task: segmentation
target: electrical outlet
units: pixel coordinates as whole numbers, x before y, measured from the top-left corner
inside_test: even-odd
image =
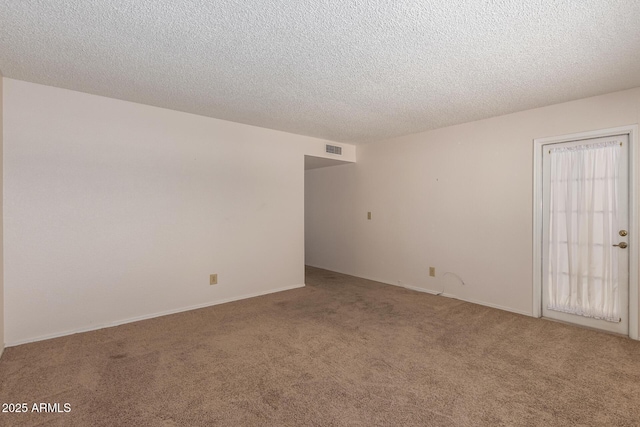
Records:
[[[435,267],[429,267],[429,276],[431,277],[435,277],[436,273],[435,275]]]
[[[372,214],[371,216],[371,212],[368,212],[367,215],[367,219],[370,220],[371,220]]]
[[[218,283],[218,279],[217,274],[210,274],[210,285],[216,285]]]

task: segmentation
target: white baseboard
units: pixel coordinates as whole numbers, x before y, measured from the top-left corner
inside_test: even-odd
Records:
[[[471,299],[463,298],[452,294],[444,293],[441,294],[441,291],[432,290],[404,284],[394,283],[387,280],[381,280],[381,279],[363,276],[358,276],[354,274],[340,271],[324,267],[319,267],[307,264],[308,266],[353,276],[385,284],[404,288],[419,292],[427,293],[433,295],[439,295],[445,297],[457,299],[462,301],[485,306],[527,316],[532,317],[532,313],[483,301]]]
[[[319,266],[312,265],[307,263],[306,266],[325,270],[354,277],[372,281],[377,282],[384,284],[396,286],[405,287],[397,284],[391,283],[385,280],[368,276],[362,275],[358,275],[336,269]]]
[[[427,293],[433,295],[449,296],[447,294],[443,294],[439,291],[430,290],[430,289],[421,288],[409,285],[395,285],[397,286],[404,287],[404,288],[420,292]]]
[[[304,284],[278,288],[266,291],[259,292],[200,304],[150,314],[146,315],[133,317],[116,321],[104,323],[85,328],[80,328],[57,333],[49,334],[37,337],[5,343],[5,347],[10,347],[33,342],[56,338],[69,335],[97,330],[154,318],[178,313],[222,304],[284,291],[305,287]]]
[[[466,302],[469,302],[473,304],[483,305],[486,307],[496,308],[499,310],[509,311],[509,312],[531,317],[534,315],[528,312],[509,307],[506,307],[502,305],[494,304],[489,302],[476,300],[468,298],[462,298],[456,295],[445,293],[447,292],[441,294],[440,291],[433,291],[430,289],[419,288],[415,286],[405,285],[394,285],[396,286],[400,286],[404,288],[410,289],[413,291],[424,292],[428,294],[435,295],[439,295],[443,297],[451,298]]]
[[[444,293],[443,296],[444,296],[475,304],[481,305],[513,313],[523,315],[529,317],[533,317],[533,313],[508,307],[482,301],[471,299],[462,298]]]
[[[476,304],[510,312],[527,316],[532,318],[532,313],[516,309],[482,301],[472,299],[464,298],[452,294],[444,293],[440,292],[408,285],[396,285],[412,290],[445,297],[451,298],[470,303]]]

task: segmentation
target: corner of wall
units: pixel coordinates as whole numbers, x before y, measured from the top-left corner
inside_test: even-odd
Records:
[[[4,333],[4,277],[3,234],[3,156],[2,158],[3,150],[3,77],[0,72],[0,345],[0,357],[1,357],[5,346]]]

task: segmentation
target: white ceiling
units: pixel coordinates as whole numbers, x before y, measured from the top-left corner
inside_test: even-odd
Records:
[[[343,142],[362,143],[614,91],[640,86],[640,0],[419,0],[397,1],[369,0],[214,0],[0,0],[0,71],[8,77]]]

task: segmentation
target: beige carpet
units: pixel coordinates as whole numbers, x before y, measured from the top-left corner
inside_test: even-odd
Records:
[[[417,292],[308,267],[305,288],[96,331],[6,349],[0,363],[0,401],[6,403],[70,403],[71,413],[0,413],[0,425],[107,426],[303,426],[398,426],[402,425],[439,426],[542,426],[565,425],[631,426],[640,424],[640,342],[592,331]]]

